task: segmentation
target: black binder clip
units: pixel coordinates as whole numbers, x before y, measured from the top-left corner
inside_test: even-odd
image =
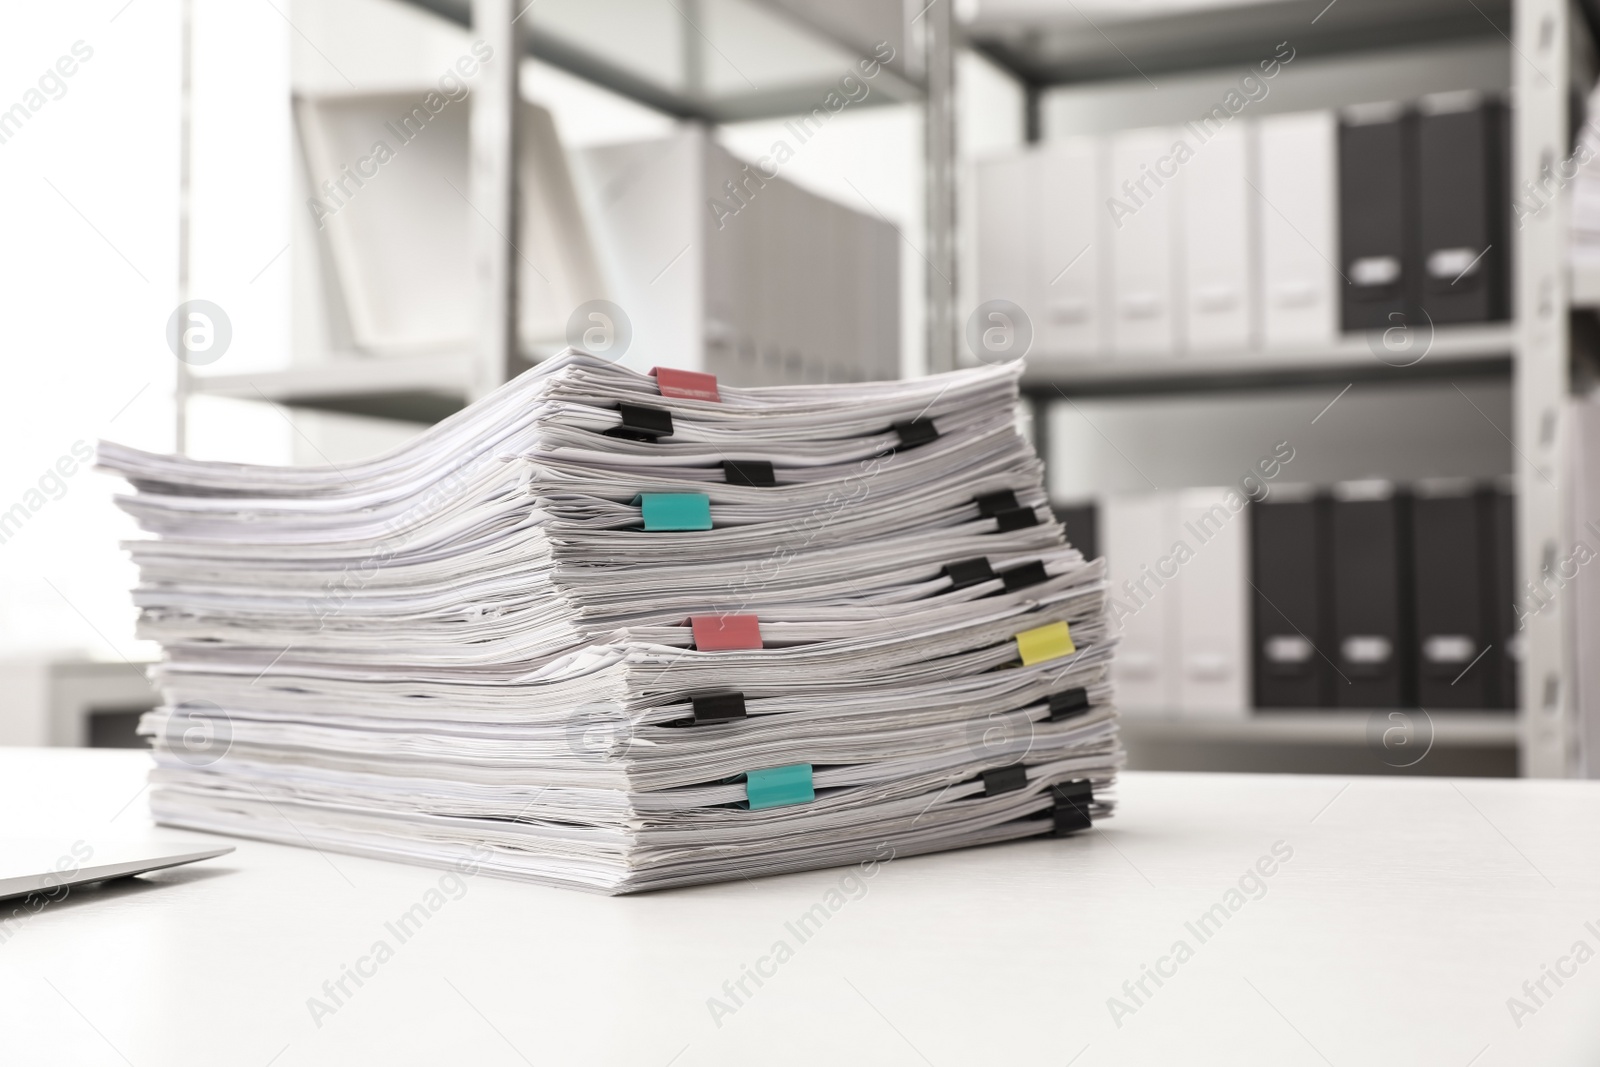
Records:
[[[980,777],[983,783],[986,797],[991,797],[1023,789],[1027,783],[1026,768],[1021,762],[983,772]]]
[[[670,411],[623,403],[618,406],[622,420],[622,425],[605,431],[605,435],[629,440],[650,441],[673,435],[673,421]]]
[[[1016,509],[1019,505],[1013,490],[1008,489],[975,497],[973,501],[977,506],[982,517],[993,517],[1001,512]]]
[[[1078,687],[1052,694],[1047,698],[1049,713],[1044,722],[1058,722],[1080,717],[1088,713],[1091,707],[1086,688]]]
[[[997,523],[998,532],[1008,532],[1033,526],[1038,524],[1038,519],[1033,507],[1017,507],[997,512],[993,516]]]
[[[1042,561],[1035,561],[1001,573],[1000,576],[1004,583],[1004,592],[1013,592],[1049,581],[1049,576]]]
[[[985,556],[946,564],[940,572],[951,580],[950,592],[993,580],[997,578]]]
[[[1093,802],[1092,785],[1087,779],[1052,785],[1049,792],[1055,804],[1049,813],[1053,823],[1052,836],[1060,837],[1092,827],[1090,808]]]
[[[722,464],[726,484],[756,487],[770,487],[776,485],[774,467],[769,461],[746,461],[724,460]]]
[[[928,443],[937,439],[939,434],[932,419],[917,418],[893,423],[891,428],[899,435],[901,448],[909,448]]]
[[[694,725],[702,725],[727,722],[748,717],[742,693],[734,693],[698,695],[691,697]]]

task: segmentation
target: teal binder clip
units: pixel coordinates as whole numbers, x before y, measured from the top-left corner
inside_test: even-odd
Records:
[[[641,507],[644,529],[648,531],[696,531],[713,529],[708,495],[696,493],[643,493],[637,499]]]
[[[746,784],[749,807],[752,810],[810,802],[815,798],[811,764],[795,764],[747,772]]]

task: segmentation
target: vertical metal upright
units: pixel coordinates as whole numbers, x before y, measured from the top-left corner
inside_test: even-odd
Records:
[[[491,48],[491,58],[483,64],[480,83],[473,93],[469,138],[469,178],[474,262],[479,304],[477,352],[468,393],[475,398],[485,395],[516,374],[519,342],[518,315],[517,189],[519,80],[518,73],[522,54],[515,0],[472,0],[472,26],[475,37]]]
[[[1563,198],[1552,195],[1542,209],[1520,220],[1513,241],[1516,346],[1513,381],[1517,496],[1517,601],[1522,604],[1524,589],[1541,590],[1542,576],[1554,572],[1570,547],[1565,498],[1569,487],[1562,438],[1566,413],[1569,352],[1569,305],[1566,263],[1567,219]],[[1569,9],[1566,0],[1515,0],[1512,66],[1514,118],[1513,197],[1555,183],[1568,158]],[[1542,610],[1526,618],[1520,678],[1521,773],[1526,776],[1553,777],[1574,775],[1578,767],[1570,604],[1557,592]]]
[[[957,191],[955,61],[953,0],[933,0],[917,19],[922,22],[922,48],[926,94],[924,112],[925,196],[926,235],[927,367],[932,373],[955,369],[957,358]]]
[[[179,15],[180,25],[179,172],[177,255],[177,302],[179,306],[189,299],[191,287],[191,213],[193,86],[193,38],[194,0],[181,0]],[[174,386],[175,424],[174,453],[182,455],[187,452],[188,403],[191,386],[189,365],[183,359],[175,359],[175,382]]]

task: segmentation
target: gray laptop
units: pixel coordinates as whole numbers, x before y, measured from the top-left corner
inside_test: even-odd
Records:
[[[191,847],[147,845],[118,847],[110,854],[94,856],[92,848],[62,855],[59,845],[50,852],[40,851],[37,842],[9,842],[0,840],[0,900],[37,894],[52,899],[59,899],[63,888],[127,877],[213,858],[233,852],[233,846],[195,850]]]

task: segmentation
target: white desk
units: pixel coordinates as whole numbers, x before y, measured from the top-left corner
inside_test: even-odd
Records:
[[[1516,1026],[1506,1002],[1581,939],[1600,954],[1600,783],[1128,774],[1118,814],[1099,833],[884,863],[802,941],[787,927],[841,884],[840,870],[614,899],[474,877],[400,941],[386,927],[440,885],[441,872],[244,841],[231,857],[70,896],[15,925],[0,949],[0,1062],[11,1064],[292,1067],[325,1064],[915,1065],[974,1067],[1047,1064],[1495,1065],[1600,1063],[1600,957],[1562,965],[1577,972]],[[146,827],[142,753],[0,749],[0,834],[76,841]],[[1294,854],[1202,943],[1192,924],[1281,840]],[[383,940],[393,951],[317,1025],[307,1003]],[[717,1025],[707,1005],[782,940],[793,951]],[[1182,939],[1193,951],[1158,987],[1147,977],[1140,1007],[1122,989]],[[1138,1009],[1113,1022],[1110,996]]]

